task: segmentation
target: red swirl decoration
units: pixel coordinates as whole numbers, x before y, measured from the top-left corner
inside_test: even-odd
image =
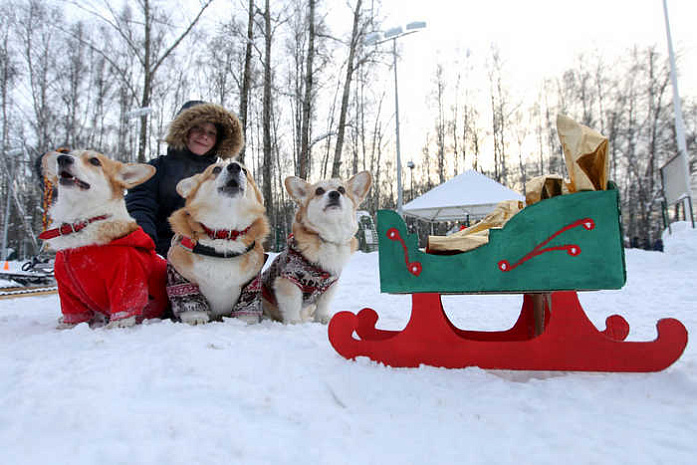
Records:
[[[409,256],[407,247],[399,232],[396,228],[391,228],[387,230],[386,236],[391,240],[400,242],[404,251],[405,262],[407,269],[411,274],[415,276],[419,276],[422,270],[422,266],[420,262],[409,262]]]
[[[565,250],[569,256],[576,257],[581,253],[581,248],[576,244],[569,244],[551,247],[545,247],[552,239],[569,230],[580,226],[589,231],[595,229],[595,222],[590,218],[585,218],[576,221],[559,230],[544,241],[537,245],[534,249],[512,265],[508,260],[502,260],[498,262],[498,268],[503,272],[511,271],[523,263],[535,257],[547,252]]]

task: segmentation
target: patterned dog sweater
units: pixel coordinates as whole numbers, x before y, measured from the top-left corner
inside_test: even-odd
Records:
[[[338,276],[333,275],[307,260],[300,252],[294,237],[290,235],[288,241],[288,247],[276,257],[270,266],[262,273],[262,294],[264,298],[275,304],[276,300],[273,290],[273,283],[277,277],[282,277],[294,283],[303,292],[303,305],[315,304],[321,295],[325,292],[338,280]]]
[[[210,312],[210,305],[200,290],[198,285],[187,280],[168,262],[167,267],[167,294],[171,303],[173,313],[178,318],[184,312]],[[260,273],[243,286],[239,297],[230,314],[224,316],[230,317],[255,316],[260,319],[262,314],[261,298],[261,273]]]

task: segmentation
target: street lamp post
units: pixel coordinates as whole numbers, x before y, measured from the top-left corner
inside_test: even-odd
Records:
[[[395,100],[395,124],[396,146],[397,184],[397,211],[400,216],[403,216],[403,210],[402,206],[403,202],[402,173],[400,146],[399,110],[398,95],[398,89],[397,56],[396,43],[397,39],[416,32],[426,27],[426,22],[420,21],[415,21],[406,25],[406,32],[401,26],[390,29],[385,32],[384,36],[379,32],[369,35],[366,39],[365,43],[369,45],[372,44],[377,45],[392,39],[393,44],[392,51],[393,56],[394,78]]]
[[[694,229],[695,223],[692,210],[691,189],[691,183],[684,125],[682,116],[681,103],[677,81],[675,61],[669,22],[667,5],[667,1],[663,0],[663,5],[670,64],[670,74],[673,91],[673,101],[676,136],[679,154],[683,161],[683,166],[686,190],[683,202],[684,208],[686,200],[689,207],[690,219]],[[687,207],[685,211],[687,214]]]
[[[410,201],[414,199],[413,186],[413,170],[415,166],[415,164],[411,161],[407,161],[407,166],[410,170]]]

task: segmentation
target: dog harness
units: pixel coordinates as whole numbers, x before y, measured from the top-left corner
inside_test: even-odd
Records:
[[[288,246],[282,253],[277,256],[269,267],[262,275],[262,294],[265,299],[275,304],[277,303],[273,290],[273,284],[278,276],[287,279],[296,285],[303,293],[303,305],[313,304],[338,280],[338,276],[333,275],[307,260],[299,250],[293,235],[288,236]]]
[[[234,252],[230,251],[218,252],[215,248],[203,245],[186,236],[175,237],[174,242],[178,242],[181,247],[193,253],[218,258],[232,258],[240,256],[252,250],[255,246],[255,241],[250,244],[242,252]]]
[[[168,262],[167,267],[167,292],[172,308],[173,314],[178,318],[184,312],[210,312],[210,306],[204,295],[202,294],[198,285],[187,280]],[[261,289],[261,271],[259,274],[243,286],[239,297],[230,314],[224,315],[229,317],[256,316],[260,319],[262,314],[260,295]]]

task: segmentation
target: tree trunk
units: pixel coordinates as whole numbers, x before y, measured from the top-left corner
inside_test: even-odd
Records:
[[[254,0],[249,0],[248,5],[247,43],[245,50],[245,57],[243,77],[242,88],[240,94],[240,98],[239,117],[242,128],[242,132],[246,141],[249,91],[251,86],[251,73],[252,51],[254,16]],[[239,154],[238,159],[240,163],[244,163],[246,144],[244,144]]]
[[[350,92],[350,88],[354,67],[353,65],[356,49],[359,43],[359,39],[358,35],[361,11],[362,0],[358,0],[354,12],[352,33],[351,37],[349,54],[343,91],[338,130],[331,176],[334,178],[340,176],[341,159],[344,139]]]
[[[264,81],[263,88],[263,157],[264,163],[262,169],[264,202],[268,213],[273,213],[272,190],[273,181],[272,172],[272,164],[273,160],[271,134],[271,114],[272,100],[271,89],[272,91],[271,54],[272,37],[271,24],[270,0],[266,0],[264,13],[265,35]]]
[[[436,73],[436,87],[437,97],[438,115],[436,123],[437,166],[438,170],[439,185],[445,183],[445,165],[446,149],[445,144],[446,130],[445,113],[444,108],[445,88],[446,86],[443,75],[443,66],[438,63]]]
[[[140,104],[142,108],[149,107],[150,101],[152,76],[151,67],[151,18],[149,0],[143,0],[144,30],[144,44],[143,69],[144,71],[142,95]],[[138,152],[137,163],[146,163],[145,153],[146,143],[148,135],[147,128],[147,114],[140,117],[140,128],[138,146]]]
[[[315,52],[315,12],[316,0],[309,0],[308,24],[309,32],[306,66],[304,89],[304,95],[302,104],[301,143],[298,164],[298,176],[306,180],[310,176],[311,158],[310,133],[310,126],[312,109],[313,91],[313,74],[314,72],[313,63]]]

